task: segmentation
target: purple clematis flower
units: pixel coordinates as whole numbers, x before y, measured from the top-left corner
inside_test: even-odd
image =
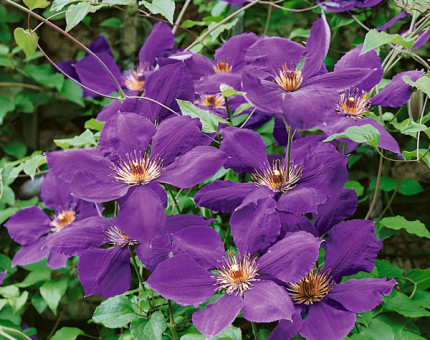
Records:
[[[336,110],[330,115],[327,115],[322,123],[318,124],[319,128],[328,135],[344,132],[347,129],[354,126],[370,125],[374,127],[379,131],[380,137],[378,147],[388,150],[402,157],[398,143],[385,129],[381,124],[374,119],[364,116],[370,109],[372,104],[381,102],[377,95],[370,99],[366,96],[368,92],[381,81],[383,73],[382,65],[379,57],[374,50],[361,54],[362,46],[361,44],[343,56],[337,63],[334,69],[335,73],[352,68],[371,68],[375,70],[368,78],[352,87],[340,93]],[[388,99],[386,104],[392,105],[396,105],[406,99],[399,99],[398,94],[388,88],[385,95]],[[405,74],[414,77],[416,70]],[[348,140],[349,147],[356,144]]]
[[[309,129],[315,127],[324,120],[325,116],[329,114],[336,108],[339,92],[349,88],[361,82],[374,71],[370,69],[356,68],[350,68],[337,72],[327,73],[323,61],[328,51],[330,40],[330,29],[323,14],[322,17],[313,24],[305,47],[290,40],[277,37],[263,38],[259,40],[248,49],[245,60],[251,64],[243,72],[243,86],[247,99],[257,108],[265,112],[282,113],[287,123],[295,129]],[[298,66],[304,57],[303,67]]]
[[[49,255],[47,265],[53,269],[63,267],[69,257],[55,252],[50,252],[48,247],[46,247],[47,240],[54,235],[61,234],[66,226],[72,228],[77,222],[92,216],[98,216],[98,211],[94,204],[76,198],[71,195],[71,188],[69,184],[59,179],[50,171],[45,177],[44,181],[41,188],[41,197],[44,205],[54,211],[54,215],[50,218],[43,210],[36,206],[23,209],[14,214],[5,224],[12,239],[16,242],[22,245],[21,249],[16,253],[12,261],[12,265],[24,265],[37,262]]]
[[[73,227],[67,228],[60,234],[53,236],[48,243],[49,248],[66,255],[79,255],[78,274],[86,296],[99,294],[103,297],[109,297],[123,293],[130,288],[131,275],[130,264],[130,248],[135,249],[138,256],[144,265],[151,269],[155,268],[158,263],[167,258],[170,250],[170,243],[163,238],[167,226],[163,203],[149,187],[145,186],[137,190],[133,190],[126,201],[120,204],[118,216],[112,218],[94,217],[82,221]],[[107,244],[112,247],[100,249],[99,247]]]
[[[292,142],[289,170],[287,166],[288,161],[282,156],[267,157],[266,146],[261,136],[253,131],[229,127],[223,129],[223,140],[221,148],[229,157],[224,166],[230,168],[239,173],[252,173],[253,182],[240,183],[229,181],[216,181],[206,186],[196,193],[195,198],[196,205],[206,207],[212,210],[230,213],[239,205],[248,194],[254,190],[264,191],[276,200],[278,209],[282,211],[298,214],[317,211],[317,206],[325,202],[327,198],[335,195],[342,189],[347,178],[346,157],[338,152],[332,145],[313,141],[313,138],[303,138]]]
[[[125,196],[133,186],[149,186],[162,197],[163,202],[167,202],[166,193],[156,182],[166,183],[181,188],[189,188],[214,175],[225,162],[226,156],[223,152],[213,147],[207,146],[211,140],[201,130],[201,125],[198,120],[185,116],[174,117],[163,121],[157,128],[142,116],[132,113],[120,113],[106,123],[100,135],[99,144],[101,149],[83,149],[52,152],[47,154],[48,163],[53,172],[66,181],[72,184],[74,196],[90,201],[103,202],[114,200]]]
[[[269,340],[291,339],[297,332],[307,340],[340,340],[345,338],[354,326],[356,319],[356,313],[361,313],[373,309],[383,301],[381,294],[389,295],[396,282],[392,280],[388,281],[384,278],[354,279],[341,283],[342,277],[352,275],[362,271],[371,272],[374,266],[374,261],[382,243],[375,239],[373,222],[365,220],[351,220],[340,224],[329,232],[329,236],[323,246],[326,252],[324,267],[312,269],[305,278],[293,284],[289,284],[287,289],[296,305],[296,312],[292,321],[281,320],[270,336]]]
[[[332,12],[344,12],[349,11],[355,9],[362,9],[366,8],[373,7],[381,3],[384,0],[332,0],[328,1],[318,0],[316,1],[326,10]],[[325,2],[329,2],[326,5]]]
[[[219,333],[231,324],[242,309],[244,318],[252,322],[271,322],[284,318],[291,320],[294,310],[291,300],[286,291],[277,282],[291,283],[296,281],[298,277],[302,278],[318,256],[320,240],[306,232],[288,233],[284,239],[272,245],[280,229],[280,225],[275,202],[265,195],[257,195],[242,205],[232,217],[231,224],[233,238],[238,249],[237,254],[233,251],[228,251],[226,255],[221,238],[214,229],[202,227],[191,227],[183,229],[173,235],[173,257],[159,264],[147,281],[150,286],[164,297],[173,300],[181,305],[192,305],[196,307],[218,292],[224,293],[218,300],[210,304],[204,309],[196,311],[192,318],[197,329],[209,338]],[[255,253],[260,253],[262,257],[255,257]]]
[[[133,70],[122,73],[112,57],[109,45],[104,37],[100,37],[90,45],[90,49],[104,62],[120,84],[133,93],[137,93],[143,91],[144,85],[147,78],[153,71],[156,65],[156,58],[164,56],[174,47],[174,36],[170,27],[166,24],[161,22],[154,25],[152,30],[139,52],[139,63]],[[76,62],[66,61],[59,65],[64,71],[73,77],[78,79],[82,84],[103,94],[107,95],[117,90],[115,85],[109,75],[92,56],[88,55]],[[97,96],[93,93],[88,93],[87,90],[84,95],[92,97]]]

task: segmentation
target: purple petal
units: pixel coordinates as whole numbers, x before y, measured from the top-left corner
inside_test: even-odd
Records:
[[[326,251],[325,262],[324,266],[325,270],[331,270],[330,273],[334,281],[339,282],[343,276],[352,275],[360,271],[371,272],[374,266],[374,262],[378,252],[381,247],[381,242],[376,240],[374,233],[374,222],[366,220],[349,220],[351,221],[342,222],[329,232],[329,236],[324,245]]]
[[[401,12],[388,21],[386,23],[375,28],[378,32],[379,31],[385,30],[392,26],[401,19],[410,16],[406,11],[401,11]]]
[[[266,146],[261,136],[257,133],[251,130],[229,127],[223,129],[223,140],[221,144],[220,150],[224,151],[228,156],[228,159],[224,166],[240,173],[247,172],[252,172],[263,167],[268,167],[266,150]]]
[[[109,249],[87,249],[79,258],[78,271],[78,275],[85,292],[85,296],[97,295],[98,294],[105,298],[111,297],[117,295],[122,294],[130,288],[131,277],[130,260],[130,252],[128,248],[122,248],[117,246]]]
[[[75,63],[75,69],[82,84],[89,88],[106,95],[108,95],[117,90],[115,83],[107,72],[96,60],[93,56],[89,55],[81,59]],[[120,70],[112,56],[106,53],[98,53],[97,55],[101,61],[105,64],[120,84],[121,84],[122,75]],[[90,95],[94,97],[94,94]]]
[[[302,87],[327,87],[333,88],[341,91],[350,88],[367,80],[371,76],[374,74],[374,70],[367,68],[352,68],[324,74],[313,77],[303,83]]]
[[[22,246],[20,250],[17,252],[12,260],[12,266],[21,265],[25,265],[37,262],[45,258],[49,251],[49,249],[45,246],[46,238],[44,237],[31,244]]]
[[[245,64],[245,54],[249,47],[253,44],[258,40],[258,36],[254,33],[244,33],[235,35],[226,41],[220,48],[216,50],[215,55],[215,61],[223,61],[227,63],[232,66],[232,72],[236,72],[242,69]]]
[[[65,267],[66,265],[67,259],[68,261],[69,256],[61,254],[59,254],[54,252],[50,252],[47,262],[48,266],[52,269],[56,269]]]
[[[32,206],[21,210],[12,215],[4,225],[8,230],[10,237],[16,242],[22,245],[28,245],[35,242],[43,235],[49,232],[51,229],[50,223],[51,221],[43,210],[36,206]]]
[[[408,76],[414,82],[420,78],[423,73],[422,71],[407,71],[395,75],[390,83],[384,87],[384,89],[377,94],[371,98],[371,105],[379,105],[387,107],[399,107],[407,103],[411,95],[411,86],[402,80],[404,76]]]
[[[379,83],[382,78],[383,74],[383,70],[380,58],[374,49],[363,54],[360,54],[362,50],[363,45],[359,45],[344,55],[335,65],[334,70],[336,72],[352,68],[367,68],[375,71],[367,78],[360,83],[355,85],[360,89],[367,92],[373,87]]]
[[[302,319],[300,315],[301,310],[297,310],[292,316],[292,321],[284,320],[280,320],[278,324],[274,329],[270,335],[267,340],[287,340],[292,338],[301,329],[302,325]]]
[[[145,43],[144,43],[139,52],[139,62],[141,63],[148,62],[152,66],[156,65],[155,64],[156,57],[158,57],[173,49],[174,45],[174,35],[171,28],[166,24],[162,22],[157,22],[153,27],[151,32],[146,39]]]
[[[348,218],[354,214],[356,210],[357,206],[357,195],[354,189],[344,189],[338,194],[328,199],[324,204],[320,205],[317,209],[317,213],[313,213],[314,222],[315,226],[318,231],[318,236],[322,236],[324,234],[342,220]]]
[[[58,212],[62,210],[66,210],[70,208],[70,206],[74,200],[71,194],[71,186],[59,178],[54,174],[50,171],[45,175],[40,194],[43,202],[45,206]]]
[[[156,130],[153,124],[140,115],[132,113],[119,113],[106,123],[101,132],[99,140],[100,150],[108,155],[111,160],[115,161],[121,159],[125,161],[128,159],[127,154],[132,155],[135,153],[140,154],[143,156]]]
[[[415,50],[418,49],[428,42],[427,41],[430,39],[430,30],[428,27],[427,30],[424,34],[424,31],[423,31],[418,34],[419,36],[419,37],[415,42],[411,49],[411,50]]]
[[[113,100],[112,102],[102,108],[102,109],[98,114],[96,119],[102,122],[106,122],[114,117],[119,111],[120,113],[120,108],[122,104],[120,100]],[[125,101],[129,100],[131,99],[125,99],[127,100]]]
[[[306,51],[304,57],[303,71],[302,74],[304,80],[308,79],[320,70],[324,60],[327,54],[330,44],[330,29],[327,23],[324,13],[322,12],[321,18],[319,19],[312,25],[309,36],[306,43]]]
[[[280,241],[271,247],[259,260],[259,272],[270,275],[286,283],[290,283],[297,282],[306,275],[318,259],[319,247],[321,240],[306,232],[300,231],[301,232],[289,233]]]
[[[205,309],[196,311],[193,315],[192,318],[194,326],[203,334],[207,337],[210,338],[218,334],[230,325],[231,325],[242,308],[243,301],[240,295],[224,295],[215,302],[208,305]]]
[[[239,91],[241,88],[242,75],[234,73],[227,73],[221,72],[223,73],[218,73],[209,75],[204,77],[195,83],[196,92],[203,95],[214,95],[220,93],[220,84],[225,84]]]
[[[252,190],[257,188],[254,183],[239,183],[227,180],[225,181],[218,180],[207,185],[197,192],[194,197],[197,206],[201,206],[212,210],[227,213],[232,213],[236,207],[240,205],[244,199]]]
[[[2,285],[4,278],[6,274],[6,271],[2,272],[0,272],[0,285]]]
[[[207,300],[215,293],[214,280],[211,273],[206,270],[185,254],[179,254],[159,264],[147,281],[151,287],[166,299],[170,299],[181,305],[192,305],[196,307]]]
[[[223,165],[227,157],[225,153],[213,147],[207,146],[198,146],[184,155],[177,157],[173,163],[168,166],[158,180],[161,182],[170,184],[182,188],[189,188],[202,182],[215,174]]]
[[[225,255],[225,251],[223,243],[218,233],[213,229],[209,227],[202,227],[196,226],[194,227],[188,227],[177,232],[172,235],[173,253],[174,255],[185,254],[196,261],[200,266],[208,270],[216,268],[219,263]]]
[[[104,35],[99,35],[96,39],[92,41],[88,47],[92,52],[97,53],[106,53],[112,55],[111,48],[107,39]]]
[[[265,194],[251,200],[252,194],[235,210],[230,220],[231,231],[234,241],[240,253],[248,253],[252,254],[265,251],[276,240],[281,228],[280,219],[276,209],[276,202]],[[260,191],[256,189],[253,193]]]
[[[278,202],[277,208],[282,211],[296,214],[300,214],[310,212],[317,212],[317,206],[321,204],[326,202],[328,196],[315,189],[303,187],[297,187],[286,193],[282,194]]]
[[[163,161],[163,165],[167,166],[173,162],[176,157],[183,155],[197,146],[202,145],[208,145],[210,141],[207,137],[201,130],[201,125],[198,119],[194,119],[187,116],[168,118],[159,125],[153,139],[151,149],[151,158],[160,157]]]
[[[294,305],[286,290],[282,287],[271,281],[265,280],[261,280],[254,283],[252,287],[244,292],[243,317],[247,320],[253,322],[264,323],[273,322],[282,319],[291,320],[292,316],[295,311]]]
[[[282,229],[279,238],[282,239],[288,233],[302,231],[304,231],[318,237],[319,235],[315,227],[308,218],[304,217],[306,216],[292,214],[279,211],[279,215],[281,220]]]
[[[330,298],[340,303],[348,310],[355,313],[362,313],[370,310],[378,306],[383,300],[382,294],[389,296],[396,282],[394,279],[388,281],[384,278],[378,279],[380,278],[364,278],[366,279],[354,280],[356,279],[350,280],[345,283],[337,284],[333,286],[329,293]]]
[[[151,244],[138,244],[135,248],[137,256],[148,270],[154,271],[158,264],[168,259],[170,254],[172,250],[170,238],[166,233],[160,237],[155,239]]]
[[[185,228],[193,226],[194,227],[209,227],[209,225],[214,219],[205,220],[203,217],[195,215],[186,214],[184,215],[175,215],[167,216],[167,231],[170,233],[175,233]]]
[[[308,316],[304,323],[302,328],[299,333],[308,340],[342,340],[349,334],[355,323],[356,317],[354,313],[337,309],[323,302],[319,302],[311,306],[309,310]]]

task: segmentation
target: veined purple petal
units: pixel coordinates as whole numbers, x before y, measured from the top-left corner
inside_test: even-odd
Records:
[[[40,191],[41,198],[45,206],[56,211],[67,210],[74,201],[74,199],[71,194],[71,188],[70,184],[65,182],[55,175],[50,171],[45,175],[41,189],[41,193]]]
[[[428,27],[426,32],[423,32],[425,31],[419,33],[419,37],[415,42],[411,49],[411,50],[415,50],[418,49],[428,42],[427,41],[430,39],[430,30]]]
[[[210,338],[218,334],[230,325],[231,325],[242,308],[243,301],[241,296],[233,294],[229,295],[226,294],[213,303],[210,303],[205,309],[196,311],[193,315],[192,318],[194,326],[203,334],[207,337]]]
[[[267,159],[266,146],[263,140],[259,134],[250,130],[231,127],[227,127],[223,129],[223,140],[221,144],[220,150],[224,151],[228,156],[225,166],[232,169],[236,172],[242,173],[245,172],[252,172],[268,165]]]
[[[211,273],[206,270],[185,254],[179,254],[159,264],[147,281],[151,287],[166,299],[170,299],[181,305],[192,305],[196,307],[211,297],[215,292],[215,279],[213,279]]]
[[[232,66],[232,72],[236,72],[241,70],[245,64],[245,54],[249,47],[253,44],[258,40],[258,36],[254,33],[244,33],[235,35],[226,41],[220,48],[216,50],[215,55],[215,61],[223,61],[227,63]]]
[[[112,55],[111,48],[107,39],[104,35],[99,35],[96,39],[92,41],[88,47],[92,52],[97,53],[106,53]]]
[[[116,246],[108,249],[89,249],[82,253],[79,258],[78,271],[78,275],[85,292],[85,296],[100,295],[105,298],[121,294],[129,289],[131,280],[130,257],[130,250],[126,247],[124,248]]]
[[[309,36],[306,43],[306,50],[304,56],[303,72],[302,73],[303,79],[305,80],[309,78],[319,71],[328,52],[330,41],[331,34],[330,33],[330,29],[327,23],[324,13],[322,12],[321,18],[314,22],[311,28]]]
[[[350,220],[339,224],[329,232],[329,236],[323,246],[326,251],[324,270],[330,270],[330,274],[335,281],[339,282],[343,276],[352,275],[360,271],[371,272],[374,266],[374,262],[378,252],[381,248],[382,242],[376,240],[374,233],[374,222],[367,220]]]
[[[385,30],[392,26],[401,19],[410,16],[406,11],[401,11],[401,12],[388,21],[386,23],[375,28],[378,32],[379,31]]]
[[[302,88],[324,87],[329,87],[341,91],[350,88],[367,80],[376,70],[368,68],[350,68],[320,75],[313,77],[306,81],[302,84]]]
[[[165,234],[153,240],[151,244],[139,244],[135,246],[135,250],[138,257],[147,269],[153,272],[158,265],[158,264],[168,259],[172,249],[171,245],[170,238],[167,234]]]
[[[332,299],[340,303],[348,310],[355,313],[362,313],[370,310],[378,306],[383,300],[382,294],[389,296],[396,282],[394,279],[388,281],[384,278],[367,278],[358,280],[353,279],[346,282],[334,285],[330,291],[329,296]]]
[[[43,210],[36,206],[32,206],[21,210],[12,215],[4,225],[8,230],[10,237],[16,242],[22,245],[29,245],[35,242],[43,235],[49,232],[51,229],[50,223],[51,221]]]
[[[296,214],[300,214],[310,212],[317,212],[317,206],[326,202],[328,196],[324,194],[319,191],[319,190],[308,187],[299,186],[286,193],[282,194],[282,195],[278,201],[277,209],[282,211]]]
[[[214,95],[220,93],[220,85],[225,84],[239,91],[241,88],[242,75],[238,73],[226,73],[217,73],[208,75],[197,81],[195,83],[196,92],[203,95]]]
[[[285,237],[270,248],[259,260],[259,273],[269,274],[278,279],[286,283],[292,283],[297,282],[305,276],[315,263],[318,257],[319,247],[321,240],[306,232],[300,231],[301,232],[288,233]]]
[[[256,183],[240,183],[227,180],[225,181],[218,180],[207,185],[197,192],[194,197],[197,206],[201,206],[215,211],[219,211],[225,213],[231,213],[241,204],[244,199],[252,190],[257,188]]]
[[[260,197],[252,201],[246,199],[235,211],[231,217],[230,221],[231,227],[231,232],[235,243],[240,253],[248,253],[252,254],[265,251],[270,245],[274,243],[278,236],[281,228],[280,219],[276,209],[276,202],[265,194],[264,197]]]
[[[59,254],[51,251],[48,257],[47,264],[51,269],[56,269],[61,268],[66,266],[66,263],[69,257],[68,255]]]
[[[49,249],[45,246],[46,238],[42,237],[35,242],[27,245],[22,246],[18,252],[15,255],[12,260],[12,266],[21,265],[25,265],[37,262],[41,260],[47,256]]]
[[[173,215],[167,216],[167,232],[171,233],[175,233],[178,231],[188,227],[209,227],[209,225],[214,219],[205,220],[203,217],[195,215],[187,214],[182,215]]]
[[[120,112],[120,108],[122,104],[120,100],[113,100],[112,102],[102,108],[102,109],[98,114],[96,119],[102,122],[106,122],[111,119],[119,112]]]
[[[208,270],[216,268],[223,257],[225,257],[225,252],[223,243],[218,233],[214,229],[207,227],[192,226],[181,230],[172,235],[173,253],[175,256],[179,254],[185,254],[196,261],[200,266]]]
[[[197,146],[202,145],[208,145],[210,141],[207,137],[201,130],[201,124],[198,119],[194,119],[187,116],[168,118],[159,125],[153,139],[151,149],[151,158],[158,157],[163,160],[163,165],[167,166],[173,162],[176,157],[183,155]]]
[[[268,340],[288,340],[292,338],[301,329],[302,325],[302,319],[300,315],[300,311],[296,311],[292,316],[292,321],[284,320],[280,320],[278,324],[274,329],[268,338]]]
[[[278,239],[282,239],[288,233],[292,233],[300,231],[304,231],[318,237],[319,235],[315,227],[309,219],[304,216],[290,213],[282,212],[284,211],[279,211],[280,218],[282,227],[281,232]]]
[[[139,62],[144,63],[146,62],[153,66],[155,65],[156,57],[159,57],[173,49],[174,45],[174,35],[170,26],[162,22],[159,22],[153,25],[151,33],[149,34],[139,52]]]
[[[140,115],[132,113],[117,113],[113,118],[106,123],[101,132],[99,140],[100,150],[108,155],[111,160],[116,161],[120,159],[127,161],[127,155],[133,156],[135,152],[143,156],[156,130],[153,124]]]
[[[170,184],[182,188],[189,188],[200,183],[214,175],[223,165],[227,157],[225,153],[213,147],[207,146],[198,146],[187,153],[176,158],[174,162],[168,166],[158,180],[161,182]]]
[[[251,288],[245,291],[244,295],[243,310],[243,317],[247,320],[252,322],[265,323],[272,322],[283,319],[287,320],[291,320],[292,316],[295,311],[294,305],[290,297],[284,288],[269,280],[262,280],[255,282]]]
[[[407,72],[402,72],[394,76],[392,80],[389,84],[385,86],[383,90],[371,98],[371,105],[379,105],[389,107],[399,107],[407,103],[411,95],[411,89],[410,85],[403,81],[403,76],[408,76],[414,82],[420,78],[423,73],[422,71],[405,71]]]
[[[355,313],[337,309],[322,301],[314,304],[310,307],[307,318],[304,322],[299,334],[309,340],[342,340],[349,334],[355,323],[356,317]]]

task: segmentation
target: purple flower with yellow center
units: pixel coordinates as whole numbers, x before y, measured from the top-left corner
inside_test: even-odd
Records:
[[[333,12],[346,12],[355,9],[363,9],[376,6],[382,2],[382,0],[332,0],[328,1],[318,0],[317,1],[320,5],[321,3],[321,7],[328,11]]]
[[[201,130],[201,125],[198,120],[185,116],[174,117],[163,121],[157,128],[145,118],[137,114],[131,113],[120,113],[106,123],[101,133],[99,141],[100,149],[83,149],[52,152],[47,154],[48,163],[53,172],[66,181],[72,184],[74,196],[90,201],[103,202],[114,200],[125,196],[132,187],[149,186],[160,195],[163,201],[167,201],[166,193],[156,182],[166,183],[181,188],[189,188],[214,175],[225,162],[226,156],[223,152],[213,147],[208,146],[211,140]]]
[[[86,202],[76,198],[71,195],[71,188],[69,184],[59,179],[50,171],[45,177],[44,181],[41,188],[41,197],[43,202],[46,207],[53,210],[54,214],[50,217],[40,208],[36,206],[23,209],[14,214],[5,224],[11,238],[22,246],[15,255],[12,261],[12,265],[24,265],[37,262],[49,255],[47,263],[51,268],[55,269],[65,266],[66,260],[70,257],[58,253],[50,251],[46,244],[50,237],[56,234],[61,234],[65,227],[70,225],[72,229],[77,222],[92,216],[97,216],[98,212],[96,206],[92,203]]]
[[[285,318],[290,320],[295,310],[288,292],[277,283],[282,282],[286,284],[299,281],[311,268],[318,255],[320,240],[305,232],[289,233],[280,241],[274,244],[281,228],[275,202],[265,195],[256,195],[239,207],[231,219],[231,228],[237,251],[230,250],[226,253],[221,238],[214,229],[202,227],[190,227],[173,234],[172,251],[173,257],[159,264],[147,281],[150,286],[164,297],[172,300],[181,305],[192,305],[196,307],[217,293],[222,295],[219,299],[193,314],[193,323],[199,331],[209,338],[219,333],[231,324],[241,310],[245,319],[252,322],[271,322]]]
[[[109,297],[123,293],[130,288],[131,275],[130,264],[131,249],[135,249],[137,256],[147,268],[152,269],[161,261],[167,258],[170,250],[170,243],[163,237],[167,227],[163,202],[150,188],[145,186],[139,190],[132,190],[126,201],[120,203],[118,216],[112,218],[94,217],[84,220],[70,228],[65,228],[63,232],[52,237],[47,244],[49,248],[66,255],[79,255],[78,275],[84,289],[86,296],[99,294],[103,297]],[[98,248],[104,245],[104,248]]]
[[[330,144],[316,142],[312,137],[292,141],[290,161],[286,155],[267,155],[265,143],[259,134],[249,130],[228,127],[223,129],[223,140],[220,149],[229,155],[224,167],[233,169],[236,173],[251,173],[252,182],[239,183],[230,181],[216,181],[202,188],[195,196],[195,201],[198,206],[206,207],[212,210],[230,213],[254,190],[264,191],[277,201],[278,210],[298,214],[316,211],[317,206],[325,202],[327,198],[335,195],[342,189],[347,178],[346,157],[342,155]]]
[[[374,266],[374,261],[382,243],[375,239],[373,222],[365,220],[351,220],[340,224],[330,231],[327,239],[323,246],[326,252],[324,266],[320,268],[315,267],[302,279],[287,286],[288,291],[296,306],[296,312],[291,321],[281,320],[270,336],[269,340],[283,340],[292,338],[297,332],[307,340],[340,340],[345,338],[354,326],[356,319],[356,313],[362,313],[377,307],[383,300],[381,294],[389,295],[396,282],[392,280],[388,281],[384,278],[352,279],[341,283],[342,277],[356,274],[360,271],[371,272]]]
[[[380,105],[394,107],[402,106],[409,100],[411,93],[410,86],[402,80],[402,76],[408,76],[415,81],[423,73],[419,71],[408,71],[395,76],[392,81],[381,92],[370,98],[367,93],[381,81],[383,73],[382,65],[379,57],[373,49],[361,55],[362,45],[355,48],[346,54],[335,64],[334,73],[341,72],[350,68],[371,68],[375,70],[370,76],[353,87],[345,90],[339,94],[337,106],[331,115],[327,115],[324,119],[322,123],[318,124],[319,128],[328,135],[344,132],[348,128],[354,126],[360,126],[369,124],[377,129],[380,135],[378,147],[388,150],[402,157],[397,141],[392,137],[378,121],[366,116],[366,113],[371,110],[371,105]],[[348,151],[357,144],[348,140]],[[342,142],[347,139],[341,139]]]
[[[330,31],[324,15],[313,24],[306,44],[306,48],[299,44],[283,38],[275,37],[268,37],[260,39],[248,49],[245,60],[250,64],[243,72],[243,89],[248,100],[257,108],[265,112],[282,113],[287,123],[295,129],[309,129],[315,127],[336,108],[339,92],[349,88],[360,82],[372,73],[372,69],[350,68],[337,72],[327,73],[323,61],[328,51],[330,40]],[[303,66],[299,65],[303,57]]]

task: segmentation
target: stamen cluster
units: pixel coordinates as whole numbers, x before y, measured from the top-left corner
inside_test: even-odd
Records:
[[[223,108],[225,105],[225,101],[223,96],[219,94],[215,94],[217,95],[207,95],[202,98],[200,103],[201,105],[216,108]]]
[[[220,286],[216,289],[219,291],[225,288],[226,293],[230,295],[236,291],[236,294],[240,293],[241,295],[253,286],[252,282],[259,281],[255,278],[258,276],[258,266],[255,258],[251,260],[250,254],[246,253],[240,258],[232,251],[227,251],[227,258],[224,258],[224,263],[216,270],[214,278],[216,278],[216,285]]]
[[[162,165],[162,159],[156,158],[150,160],[150,156],[148,152],[142,156],[141,152],[137,153],[135,150],[133,155],[127,154],[127,160],[120,160],[119,165],[115,168],[115,172],[113,175],[114,178],[130,185],[146,184],[155,179],[159,177],[162,173],[164,169]]]
[[[135,69],[125,72],[123,76],[123,81],[126,88],[132,91],[139,91],[137,92],[143,91],[144,86],[146,79],[144,72],[145,71],[149,70],[150,66],[146,63],[140,63]]]
[[[370,106],[369,100],[365,96],[366,92],[358,89],[359,88],[353,88],[342,92],[339,96],[339,100],[337,106],[337,112],[338,112],[354,119],[355,120],[359,120],[363,119],[363,115],[369,110]]]
[[[292,92],[297,90],[300,86],[303,81],[303,78],[299,69],[290,70],[285,63],[282,66],[282,70],[279,71],[279,75],[274,78],[275,82],[282,87],[285,91]]]
[[[107,243],[109,243],[115,246],[125,247],[128,246],[133,246],[138,244],[138,241],[130,238],[122,232],[115,226],[111,226],[105,230],[104,233]]]
[[[214,73],[227,73],[231,72],[232,68],[233,67],[226,62],[224,61],[219,61],[215,67],[214,68]]]
[[[52,225],[54,227],[50,230],[57,232],[69,224],[75,221],[76,217],[76,212],[72,209],[68,209],[70,210],[66,210],[62,211],[56,215],[54,219],[51,223],[51,227]]]
[[[290,163],[289,170],[285,161],[283,158],[281,159],[274,160],[271,167],[257,171],[251,175],[253,179],[259,186],[266,186],[270,188],[273,192],[278,193],[283,193],[287,192],[291,190],[296,186],[302,175],[302,166]]]
[[[323,273],[319,272],[319,269],[313,268],[303,279],[296,283],[289,285],[288,290],[293,300],[297,303],[303,303],[307,305],[320,301],[328,294],[332,286],[331,281],[331,277],[329,277],[327,272]]]

